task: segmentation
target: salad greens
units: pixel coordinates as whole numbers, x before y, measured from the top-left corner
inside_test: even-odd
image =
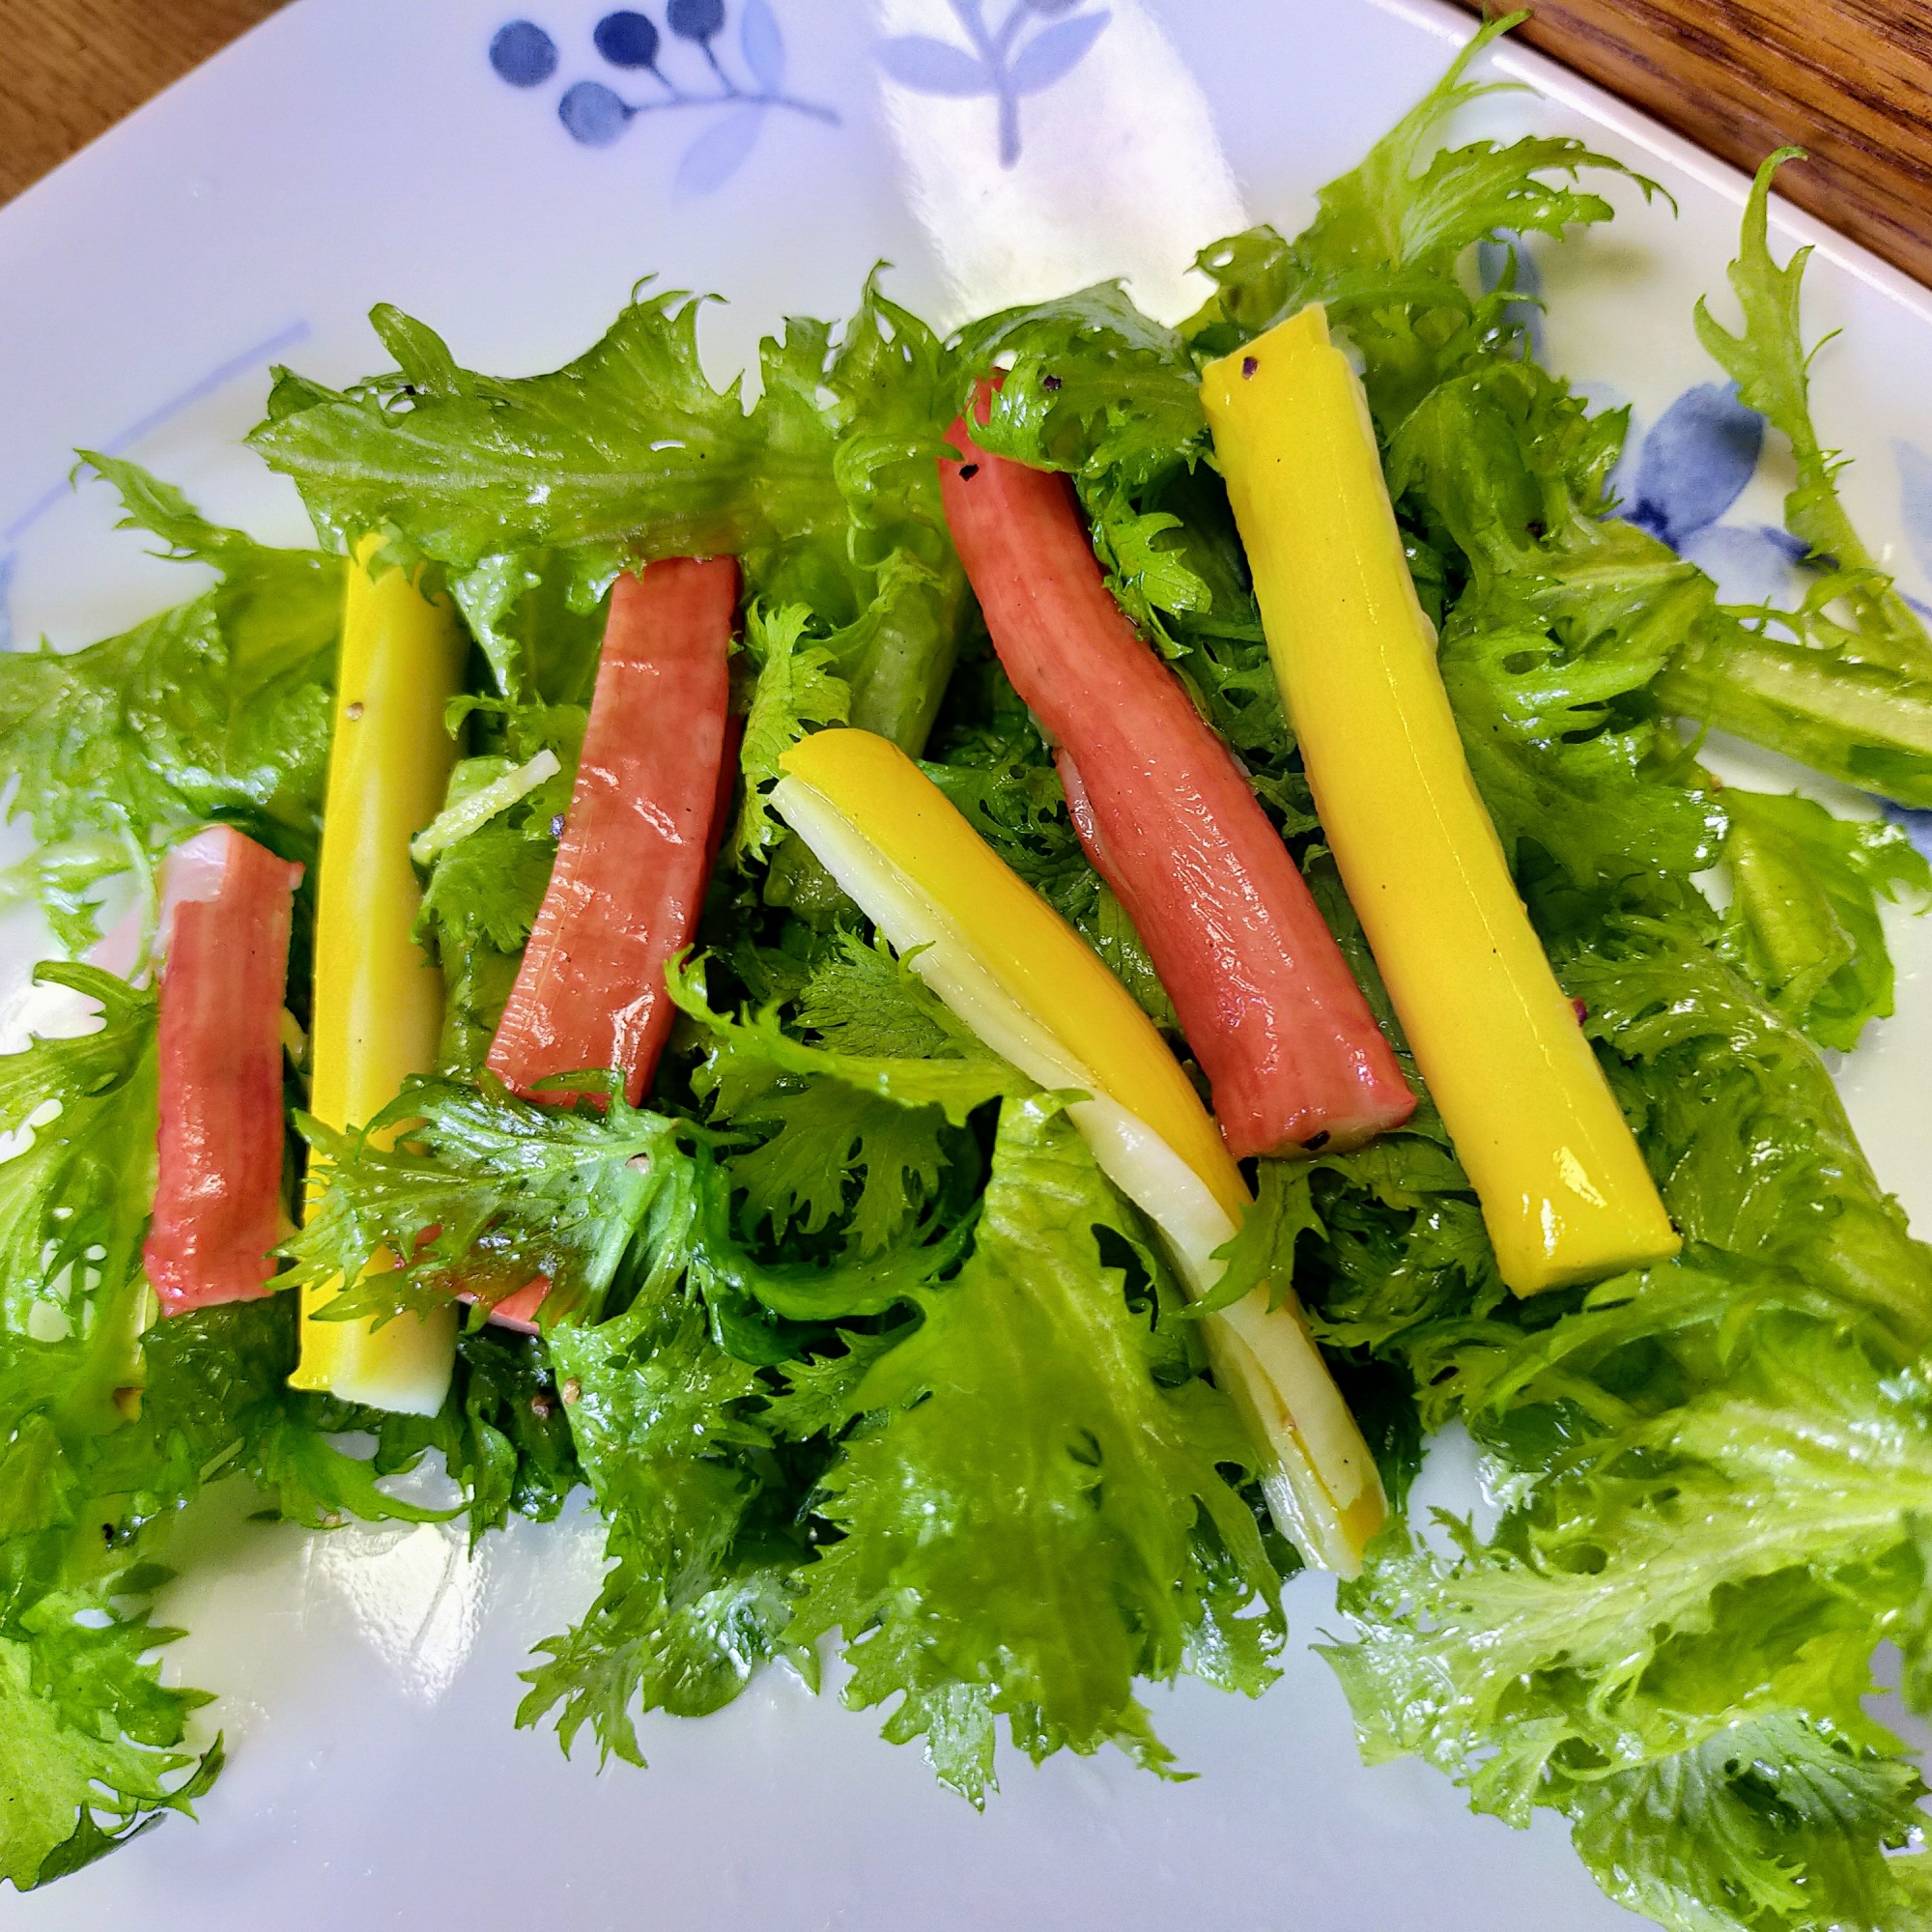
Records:
[[[39,849],[5,878],[8,901],[38,895],[62,944],[77,953],[99,936],[96,888],[106,878],[131,870],[147,885],[159,851],[211,819],[228,820],[283,855],[313,862],[320,822],[344,566],[338,556],[261,547],[242,532],[211,526],[173,489],[122,459],[80,453],[119,492],[125,510],[120,526],[159,536],[169,555],[213,566],[219,580],[211,589],[114,638],[69,655],[43,649],[9,659],[0,692],[0,776],[10,782],[8,812],[29,819]]]
[[[1932,805],[1932,640],[1850,524],[1810,414],[1798,302],[1804,260],[1771,257],[1761,170],[1731,275],[1742,332],[1697,309],[1698,335],[1797,460],[1786,522],[1807,556],[1795,608],[1738,610],[1609,496],[1629,414],[1591,409],[1532,356],[1513,270],[1480,294],[1464,275],[1477,242],[1608,220],[1586,177],[1629,171],[1564,137],[1439,145],[1490,27],[1291,241],[1261,227],[1201,252],[1214,296],[1179,329],[1152,323],[1113,285],[984,319],[944,342],[870,282],[843,328],[795,317],[762,348],[756,403],[703,377],[694,300],[641,287],[600,344],[555,374],[505,382],[462,369],[428,327],[384,307],[372,318],[396,369],[338,393],[282,370],[253,445],[302,490],[327,553],[266,551],[125,462],[93,458],[139,526],[219,575],[213,588],[89,651],[0,659],[0,760],[41,848],[13,877],[76,953],[95,939],[99,890],[212,819],[314,860],[344,549],[365,530],[449,589],[476,645],[446,808],[415,847],[448,1001],[440,1067],[357,1134],[293,1117],[335,1179],[269,1299],[152,1323],[138,1256],[153,1186],[155,997],[93,965],[43,965],[41,979],[99,1004],[100,1028],[0,1062],[0,1872],[23,1889],[71,1870],[207,1789],[222,1751],[185,1745],[200,1692],[161,1687],[150,1616],[171,1519],[215,1479],[252,1480],[296,1522],[431,1515],[382,1486],[434,1449],[461,1489],[472,1538],[585,1488],[606,1523],[608,1571],[578,1625],[540,1645],[518,1719],[641,1764],[639,1711],[710,1712],[775,1660],[813,1682],[835,1632],[851,1667],[845,1694],[977,1804],[992,1789],[998,1724],[1032,1757],[1114,1744],[1152,1772],[1175,1772],[1134,1687],[1186,1671],[1254,1696],[1274,1680],[1292,1552],[1262,1506],[1249,1450],[1150,1226],[1102,1176],[1054,1095],[989,1056],[879,938],[765,802],[783,752],[810,729],[850,720],[898,740],[1014,869],[1079,927],[1182,1053],[1172,1008],[1127,918],[1084,858],[1046,746],[988,649],[940,513],[934,466],[954,414],[995,372],[984,446],[1072,478],[1115,593],[1239,756],[1400,1051],[1404,1042],[1327,854],[1283,710],[1198,398],[1198,368],[1316,299],[1357,352],[1403,537],[1472,766],[1526,902],[1687,1241],[1676,1262],[1521,1302],[1502,1289],[1474,1197],[1427,1096],[1406,1127],[1354,1153],[1260,1166],[1257,1209],[1230,1248],[1226,1295],[1292,1280],[1401,1505],[1429,1434],[1459,1421],[1478,1444],[1500,1520],[1390,1527],[1328,1647],[1371,1758],[1421,1754],[1512,1824],[1551,1806],[1609,1894],[1676,1932],[1902,1928],[1932,1911],[1917,1771],[1863,1706],[1879,1643],[1899,1647],[1907,1703],[1932,1707],[1932,1556],[1919,1503],[1932,1478],[1932,1264],[1858,1149],[1819,1048],[1849,1049],[1894,997],[1880,903],[1932,897],[1928,867],[1893,826],[1719,784],[1698,762],[1711,724],[1905,805]],[[643,1107],[586,1071],[593,1107],[530,1105],[482,1067],[548,879],[578,760],[609,583],[643,559],[718,549],[744,560],[740,782],[668,1055]],[[474,1301],[443,1413],[411,1421],[290,1392],[296,1283],[345,1278],[330,1313],[407,1321],[461,1291]],[[541,1274],[551,1282],[538,1338],[484,1326],[490,1307]],[[1721,860],[1731,895],[1720,914],[1696,880]],[[288,1000],[306,1012],[307,959],[297,944]]]

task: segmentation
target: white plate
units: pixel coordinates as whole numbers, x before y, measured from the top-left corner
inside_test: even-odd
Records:
[[[1016,163],[1002,167],[997,102],[933,91],[971,83],[964,0],[727,0],[718,58],[739,93],[786,99],[622,115],[604,95],[575,97],[579,141],[558,115],[568,87],[590,82],[636,105],[664,90],[599,54],[591,0],[524,0],[550,41],[504,44],[513,86],[488,57],[516,6],[492,0],[300,0],[0,213],[0,606],[16,643],[88,641],[191,587],[111,526],[110,493],[64,488],[73,444],[124,451],[185,486],[211,514],[289,542],[306,534],[295,495],[233,444],[259,413],[271,358],[339,382],[382,364],[363,314],[385,298],[443,329],[461,360],[506,374],[554,366],[594,339],[640,273],[731,297],[706,323],[706,350],[723,375],[787,311],[843,315],[875,259],[895,262],[890,292],[939,322],[1117,272],[1169,315],[1199,298],[1182,270],[1198,245],[1253,218],[1299,227],[1320,183],[1350,164],[1438,72],[1468,18],[1424,0],[1056,0],[1022,16]],[[1601,1898],[1548,1815],[1526,1834],[1467,1814],[1448,1782],[1416,1764],[1363,1770],[1335,1680],[1301,1645],[1338,1621],[1318,1579],[1289,1592],[1297,1642],[1284,1682],[1256,1705],[1190,1685],[1151,1695],[1158,1728],[1198,1780],[1164,1785],[1114,1759],[1001,1762],[1004,1789],[981,1817],[935,1786],[919,1757],[775,1669],[722,1716],[641,1725],[650,1772],[596,1766],[511,1724],[527,1646],[582,1613],[598,1575],[597,1525],[584,1518],[501,1536],[471,1565],[453,1530],[347,1530],[322,1540],[233,1522],[193,1531],[202,1558],[161,1607],[191,1631],[167,1671],[214,1690],[233,1762],[194,1826],[179,1819],[43,1895],[0,1894],[5,1925],[301,1932],[382,1925],[620,1927],[1268,1927],[1303,1932],[1584,1932],[1633,1923]],[[1539,245],[1553,360],[1600,397],[1633,401],[1639,439],[1683,390],[1716,380],[1690,328],[1692,298],[1721,289],[1745,185],[1733,174],[1523,50],[1494,60],[1546,93],[1491,100],[1465,131],[1573,130],[1660,179],[1682,207],[1678,220],[1617,188],[1618,223],[1557,249]],[[1821,242],[1806,288],[1808,330],[1847,330],[1817,365],[1820,429],[1860,459],[1845,480],[1853,513],[1909,591],[1932,595],[1932,394],[1901,378],[1932,357],[1932,306],[1921,290],[1782,207],[1776,239]],[[1845,1091],[1883,1179],[1932,1224],[1932,1143],[1918,1079],[1932,1027],[1925,935],[1902,930],[1903,1009],[1845,1068]],[[1772,456],[1693,551],[1748,573],[1781,489]],[[720,87],[694,46],[671,44],[661,65],[685,94]],[[1453,1443],[1431,1462],[1432,1498],[1473,1493]],[[37,943],[19,922],[0,939],[11,984]],[[1684,526],[1716,501],[1680,482],[1665,508]]]

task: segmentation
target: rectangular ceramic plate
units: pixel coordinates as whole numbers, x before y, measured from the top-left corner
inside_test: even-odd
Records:
[[[1031,0],[1019,17],[1004,107],[948,0],[727,0],[712,51],[668,40],[658,80],[599,51],[590,0],[526,0],[526,23],[497,0],[300,0],[0,213],[0,620],[16,645],[83,643],[186,593],[185,574],[111,532],[111,493],[66,482],[75,444],[128,454],[183,486],[213,516],[285,542],[307,538],[297,498],[235,443],[259,414],[274,359],[336,384],[383,365],[365,311],[388,299],[444,331],[461,362],[509,374],[555,366],[596,338],[640,274],[725,296],[703,339],[722,379],[787,311],[841,316],[880,258],[893,295],[940,323],[1119,273],[1148,307],[1176,318],[1204,293],[1186,270],[1197,247],[1254,219],[1301,226],[1320,184],[1351,164],[1437,74],[1470,22],[1425,0]],[[1526,1834],[1467,1814],[1451,1785],[1418,1764],[1361,1768],[1337,1683],[1305,1644],[1339,1622],[1320,1578],[1288,1593],[1296,1640],[1283,1683],[1253,1705],[1191,1684],[1150,1697],[1157,1727],[1196,1781],[1164,1785],[1115,1759],[1001,1760],[1003,1790],[981,1816],[936,1787],[918,1756],[776,1668],[720,1717],[642,1724],[649,1772],[563,1760],[552,1736],[512,1728],[528,1646],[582,1614],[600,1571],[595,1519],[513,1528],[469,1561],[456,1529],[347,1529],[324,1538],[245,1523],[241,1502],[185,1530],[163,1619],[189,1627],[167,1671],[214,1690],[232,1764],[194,1826],[178,1819],[43,1895],[0,1894],[0,1922],[36,1931],[339,1932],[345,1926],[779,1927],[1292,1927],[1296,1932],[1585,1932],[1633,1922],[1602,1899],[1548,1816]],[[1694,298],[1721,294],[1745,186],[1732,173],[1528,53],[1506,48],[1492,66],[1543,91],[1491,99],[1460,132],[1573,131],[1659,180],[1680,213],[1616,185],[1617,222],[1560,247],[1536,244],[1550,358],[1597,397],[1635,408],[1624,495],[1739,595],[1774,582],[1780,455],[1742,442],[1690,327]],[[1932,362],[1932,307],[1896,273],[1779,207],[1775,240],[1820,243],[1806,285],[1808,331],[1846,330],[1816,368],[1821,432],[1858,459],[1845,481],[1853,513],[1910,593],[1932,593],[1932,395],[1900,378]],[[1841,1071],[1876,1168],[1923,1225],[1932,1217],[1932,1148],[1918,1073],[1932,1039],[1925,935],[1901,929],[1902,1009]],[[1433,1457],[1423,1501],[1478,1504],[1466,1443]],[[19,914],[0,933],[7,985],[18,985],[45,939]]]

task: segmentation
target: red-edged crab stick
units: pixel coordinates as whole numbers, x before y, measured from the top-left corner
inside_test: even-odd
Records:
[[[1135,924],[1212,1089],[1214,1113],[1236,1157],[1354,1147],[1409,1118],[1416,1101],[1295,865],[1224,745],[1109,594],[1067,479],[980,451],[961,417],[949,433],[962,459],[939,464],[947,521],[1008,675],[1049,737],[1082,845]]]
[[[213,827],[178,846],[164,861],[159,938],[166,958],[159,977],[157,1183],[153,1222],[143,1254],[146,1270],[166,1316],[266,1294],[274,1265],[269,1255],[278,1237],[284,1143],[282,1026],[294,892],[304,871],[229,827]]]
[[[576,785],[551,881],[487,1063],[511,1090],[539,1100],[568,1097],[537,1084],[551,1076],[610,1068],[622,1074],[625,1097],[636,1106],[647,1090],[675,1011],[665,985],[665,966],[694,936],[714,856],[728,736],[728,654],[739,582],[735,558],[662,560],[615,582]]]

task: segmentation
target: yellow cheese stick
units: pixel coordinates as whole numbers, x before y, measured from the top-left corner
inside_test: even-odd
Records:
[[[1402,549],[1361,386],[1314,305],[1204,371],[1203,399],[1254,580],[1269,649],[1329,844],[1422,1072],[1480,1200],[1504,1282],[1523,1295],[1665,1259],[1680,1246],[1634,1139],[1517,895],[1495,830],[1472,780],[1436,663],[1435,632],[1419,607]]]
[[[372,536],[359,545],[348,575],[320,870],[315,956],[311,1112],[325,1124],[341,1131],[361,1125],[396,1097],[405,1076],[435,1069],[443,1010],[441,974],[410,935],[421,896],[410,856],[410,841],[441,809],[455,753],[443,711],[461,686],[467,645],[450,607],[424,599],[400,569],[371,580],[366,567],[381,542]],[[363,1321],[317,1321],[314,1311],[340,1290],[337,1283],[303,1290],[299,1363],[291,1384],[396,1412],[433,1414],[440,1407],[450,1380],[457,1324],[454,1307],[424,1321],[406,1315],[374,1330]],[[327,1176],[319,1162],[311,1171],[309,1200],[318,1201]]]
[[[1226,1267],[1212,1256],[1235,1234],[1252,1200],[1214,1122],[1156,1029],[1085,941],[1007,867],[930,781],[890,741],[862,730],[830,730],[810,735],[786,754],[772,802],[838,881],[929,985],[984,1042],[1048,1090],[1079,1089],[1092,1096],[1067,1110],[1111,1179],[1158,1226],[1190,1293],[1208,1293]],[[1374,1462],[1292,1298],[1270,1311],[1265,1286],[1204,1322],[1210,1361],[1263,1454],[1262,1482],[1278,1523],[1312,1562],[1351,1577],[1387,1511]]]

